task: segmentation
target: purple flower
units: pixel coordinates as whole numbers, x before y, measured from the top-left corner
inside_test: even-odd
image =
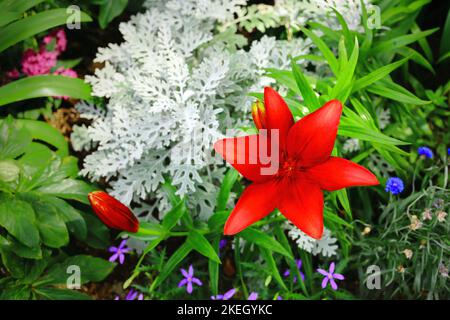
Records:
[[[301,272],[302,260],[300,259],[296,259],[296,265],[302,279],[303,282],[305,278],[303,272]],[[283,275],[286,277],[289,277],[290,275],[290,270],[288,269],[287,268]],[[293,282],[296,283],[297,281],[297,276],[294,275]]]
[[[251,292],[247,299],[248,300],[257,300],[258,296],[258,293],[256,292]]]
[[[219,250],[221,250],[225,248],[227,244],[227,240],[226,239],[222,239],[221,241],[220,239],[219,246]]]
[[[188,271],[184,269],[180,269],[182,274],[185,278],[180,281],[177,287],[181,287],[186,285],[186,289],[189,294],[191,294],[193,290],[193,283],[199,286],[202,286],[202,283],[198,278],[194,277],[194,270],[192,265],[190,265]]]
[[[119,247],[112,246],[109,248],[109,252],[114,252],[114,253],[109,259],[110,262],[113,262],[119,259],[119,263],[122,264],[124,263],[125,257],[125,253],[128,253],[131,249],[127,247],[125,247],[127,240],[127,238],[120,243]]]
[[[277,296],[276,300],[282,300],[284,299],[280,296]]]
[[[137,294],[139,293],[133,289],[130,289],[126,297],[125,296],[125,300],[136,300],[137,297],[137,300],[143,300],[143,294],[141,293]],[[117,298],[116,300],[118,300]]]
[[[214,300],[228,300],[232,298],[236,292],[236,289],[232,288],[234,289],[231,289],[224,294],[222,295],[211,296],[211,299]]]
[[[417,151],[419,156],[422,156],[426,158],[432,159],[433,157],[433,153],[431,149],[425,146],[421,146],[423,147],[419,147]]]
[[[22,59],[22,72],[29,76],[49,74],[52,68],[56,65],[57,59],[57,52],[50,52],[43,49],[36,53],[33,49],[29,49],[24,52]]]
[[[404,184],[402,180],[400,178],[396,177],[392,177],[388,179],[385,190],[386,192],[390,192],[394,195],[401,193],[404,189]]]
[[[335,264],[336,263],[332,262],[329,267],[329,271],[324,270],[319,268],[317,271],[324,276],[325,276],[322,282],[322,288],[326,288],[326,287],[329,281],[333,290],[337,290],[338,288],[337,283],[336,285],[335,279],[340,280],[344,280],[344,276],[340,274],[334,273],[335,268]]]

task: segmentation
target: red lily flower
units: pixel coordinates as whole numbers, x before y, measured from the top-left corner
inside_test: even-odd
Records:
[[[96,191],[88,193],[88,198],[94,211],[96,214],[104,224],[111,228],[136,233],[139,228],[139,222],[130,209],[115,198],[102,191]]]
[[[271,136],[260,131],[258,135],[221,139],[214,144],[214,149],[228,162],[246,178],[254,182],[244,190],[224,227],[224,234],[229,235],[237,233],[271,213],[276,207],[289,220],[305,233],[314,238],[320,239],[323,232],[323,190],[331,191],[353,186],[367,186],[379,184],[377,178],[368,170],[357,164],[342,158],[331,156],[342,110],[342,104],[336,100],[330,101],[319,109],[304,117],[296,123],[286,103],[279,94],[270,87],[264,89],[264,106],[260,103],[253,106],[253,118],[258,129],[279,130],[279,148],[275,152],[270,146],[275,143]],[[263,160],[259,154],[262,147],[272,151],[270,155],[272,162],[276,161],[277,171],[271,174],[264,174],[264,169],[274,165]],[[259,143],[252,146],[255,141]]]

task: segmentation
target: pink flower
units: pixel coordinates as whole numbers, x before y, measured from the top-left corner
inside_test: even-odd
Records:
[[[59,29],[52,32],[43,38],[43,43],[44,45],[48,45],[52,43],[52,41],[55,41],[55,45],[54,52],[55,50],[58,54],[58,55],[66,50],[67,44],[67,40],[66,35],[64,29]]]
[[[30,76],[49,74],[51,70],[51,68],[55,66],[57,61],[57,52],[51,52],[44,50],[40,50],[39,52],[35,52],[33,49],[29,49],[24,52],[22,59],[22,72],[27,75]]]
[[[11,70],[6,72],[7,77],[11,79],[16,79],[20,77],[20,72],[15,68]]]

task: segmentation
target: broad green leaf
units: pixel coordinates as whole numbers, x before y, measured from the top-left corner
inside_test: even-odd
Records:
[[[46,0],[3,0],[0,4],[0,28],[20,18],[24,12],[40,3]]]
[[[31,135],[33,139],[40,140],[45,142],[53,146],[57,149],[55,153],[61,156],[67,156],[69,153],[68,148],[68,144],[64,137],[57,129],[53,127],[49,124],[43,121],[30,120],[24,119],[16,119],[18,125],[26,129]]]
[[[40,286],[52,284],[53,285],[66,285],[68,276],[67,270],[69,266],[75,266],[79,267],[81,279],[79,283],[84,284],[90,282],[98,282],[103,280],[113,271],[115,264],[103,259],[86,255],[76,255],[68,258],[62,262],[56,264],[51,267],[43,278],[41,278],[34,286]]]
[[[10,116],[5,119],[0,121],[0,159],[13,159],[23,154],[32,141],[32,138],[30,134],[25,128],[18,126],[16,122]]]
[[[58,248],[68,244],[69,240],[69,235],[64,220],[58,213],[54,206],[40,198],[39,194],[33,193],[17,193],[17,196],[20,200],[28,202],[32,207],[35,213],[36,219],[36,224],[39,230],[40,237],[43,243],[49,247]]]
[[[217,211],[221,211],[225,210],[230,196],[231,190],[237,180],[239,176],[238,172],[234,169],[229,169],[226,174],[223,180],[222,184],[218,193],[216,209]]]
[[[85,221],[87,226],[89,226],[87,230],[87,236],[83,241],[91,247],[104,250],[109,247],[111,243],[110,236],[110,232],[109,228],[104,225],[97,216],[92,213],[88,213],[80,211],[80,213]]]
[[[12,251],[2,248],[0,250],[3,264],[13,277],[20,280],[20,282],[25,284],[29,284],[33,282],[42,274],[48,263],[48,258],[49,254],[47,253],[43,259],[27,259],[21,258]]]
[[[155,279],[151,285],[150,290],[151,291],[155,290],[172,272],[177,265],[182,262],[187,255],[193,250],[192,246],[187,242],[186,242],[178,248],[172,255],[162,269],[160,273],[156,279]]]
[[[220,259],[216,251],[205,237],[197,231],[195,230],[191,230],[188,236],[186,241],[189,243],[192,248],[209,259],[210,259],[218,263],[221,263]]]
[[[6,105],[15,102],[34,98],[58,96],[66,96],[78,99],[91,100],[91,87],[81,79],[58,75],[39,75],[24,78],[11,82],[1,87],[0,88],[0,106]]]
[[[292,71],[298,87],[301,93],[306,106],[311,111],[317,110],[321,105],[315,93],[298,65],[294,62],[291,63]]]
[[[101,6],[100,5],[99,15],[98,19],[100,27],[103,29],[115,18],[121,14],[125,9],[128,3],[128,0],[105,0]]]
[[[91,300],[92,298],[88,295],[84,293],[75,290],[69,289],[56,288],[46,287],[35,288],[34,291],[35,293],[41,297],[39,298],[44,298],[50,300]]]
[[[352,92],[356,92],[382,79],[388,75],[393,71],[402,65],[407,61],[410,59],[406,58],[399,61],[389,64],[378,69],[360,78],[355,81],[353,87]]]
[[[20,168],[16,162],[15,160],[8,159],[6,160],[0,160],[0,181],[7,183],[9,183],[17,181],[19,177],[20,172]]]
[[[247,228],[238,234],[247,241],[267,249],[284,255],[289,258],[293,259],[292,255],[276,240],[272,237],[264,233],[253,228]]]
[[[4,193],[0,193],[0,226],[4,227],[7,231],[23,244],[29,247],[35,247],[39,245],[39,233],[36,222],[36,217],[32,207],[29,203],[17,199],[13,196]]]
[[[53,9],[41,12],[38,13],[12,23],[0,30],[0,52],[21,41],[31,37],[39,33],[57,26],[66,24],[66,22],[70,19],[71,13],[68,13],[64,7],[63,9]],[[93,20],[88,15],[83,12],[80,12],[80,22],[88,22]]]
[[[97,190],[92,186],[83,181],[74,179],[68,178],[53,184],[43,186],[36,189],[37,192],[41,192],[50,195],[65,199],[75,200],[85,204],[89,204],[87,196],[88,193]]]
[[[0,244],[3,248],[15,253],[18,256],[22,258],[33,259],[42,259],[43,256],[42,251],[40,246],[33,247],[29,247],[25,245],[24,245],[10,236],[8,236],[8,242],[5,246],[5,244]]]

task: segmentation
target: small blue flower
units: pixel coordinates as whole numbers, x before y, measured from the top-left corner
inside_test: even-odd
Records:
[[[448,148],[447,151],[448,151],[448,155],[450,155],[450,148]]]
[[[404,189],[404,184],[402,180],[400,178],[396,177],[392,177],[388,179],[385,190],[386,192],[390,192],[395,195],[401,193]]]
[[[423,156],[427,158],[432,159],[433,157],[433,151],[429,148],[425,146],[421,146],[423,147],[419,147],[417,151],[419,156]]]

